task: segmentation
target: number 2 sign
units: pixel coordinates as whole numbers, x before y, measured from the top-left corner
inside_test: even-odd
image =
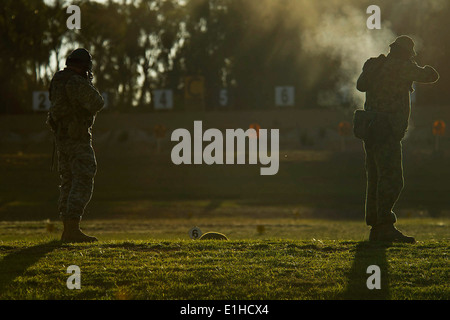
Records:
[[[47,111],[50,109],[51,103],[50,103],[48,91],[34,91],[33,94],[33,102],[32,107],[33,111]]]

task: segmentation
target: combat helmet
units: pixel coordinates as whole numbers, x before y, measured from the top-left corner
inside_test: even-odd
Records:
[[[392,48],[397,48],[403,51],[408,53],[412,56],[416,56],[417,55],[415,50],[414,49],[414,41],[409,36],[403,35],[398,37],[397,37],[395,41],[389,45]]]
[[[92,57],[88,50],[87,50],[83,48],[78,48],[70,53],[66,60],[66,65],[69,66],[76,66],[85,68],[89,71],[93,70],[92,69]]]

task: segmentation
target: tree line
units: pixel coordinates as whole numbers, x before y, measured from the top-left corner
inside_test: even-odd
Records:
[[[348,90],[341,90],[343,81],[353,90],[352,75],[346,76],[343,71],[349,53],[360,47],[346,43],[344,51],[336,52],[331,41],[352,37],[352,33],[329,35],[331,48],[321,51],[306,45],[305,35],[321,37],[320,28],[327,24],[325,17],[344,17],[355,12],[360,14],[363,23],[354,25],[355,33],[365,28],[365,12],[371,1],[350,0],[346,2],[334,0],[166,0],[107,1],[103,3],[83,0],[70,2],[81,8],[81,30],[69,30],[66,25],[68,1],[53,1],[3,0],[0,9],[0,30],[2,41],[0,45],[0,113],[30,113],[32,92],[36,90],[47,90],[53,74],[64,67],[66,56],[76,47],[84,47],[92,53],[94,60],[94,83],[99,90],[109,94],[111,110],[122,112],[152,111],[153,90],[160,88],[173,88],[175,109],[185,109],[184,94],[186,77],[199,76],[204,80],[204,105],[207,110],[217,108],[222,87],[229,89],[231,109],[273,109],[274,86],[295,86],[295,108],[358,107],[353,99],[348,99]],[[447,58],[450,41],[449,27],[450,5],[449,1],[431,0],[426,2],[415,0],[395,2],[385,0],[378,1],[382,11],[382,28],[389,28],[393,34],[410,34],[420,38],[418,64],[431,64],[441,73],[441,80],[438,85],[419,91],[418,102],[422,104],[447,104],[450,96],[448,92],[450,65]],[[376,40],[378,31],[364,31]],[[329,94],[333,95],[330,103],[322,103]],[[389,42],[385,42],[385,53],[388,49]]]

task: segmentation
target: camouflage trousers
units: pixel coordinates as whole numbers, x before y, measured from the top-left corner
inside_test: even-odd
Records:
[[[58,170],[60,175],[61,183],[59,187],[60,193],[58,204],[60,218],[64,220],[71,219],[80,219],[87,205],[91,199],[93,191],[94,179],[97,168],[97,164],[91,140],[86,141],[78,141],[66,138],[57,137],[56,142],[58,157]]]
[[[399,197],[404,185],[402,161],[402,148],[401,141],[394,138],[390,138],[382,143],[372,143],[364,142],[364,146],[366,158],[365,163],[367,179],[365,210],[365,216],[367,225],[374,226],[382,224],[393,223],[397,221],[393,208]]]

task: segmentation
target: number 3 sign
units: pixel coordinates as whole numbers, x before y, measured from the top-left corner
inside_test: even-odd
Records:
[[[50,103],[48,91],[34,91],[33,94],[33,103],[32,107],[33,111],[47,111],[50,109],[51,103]]]

